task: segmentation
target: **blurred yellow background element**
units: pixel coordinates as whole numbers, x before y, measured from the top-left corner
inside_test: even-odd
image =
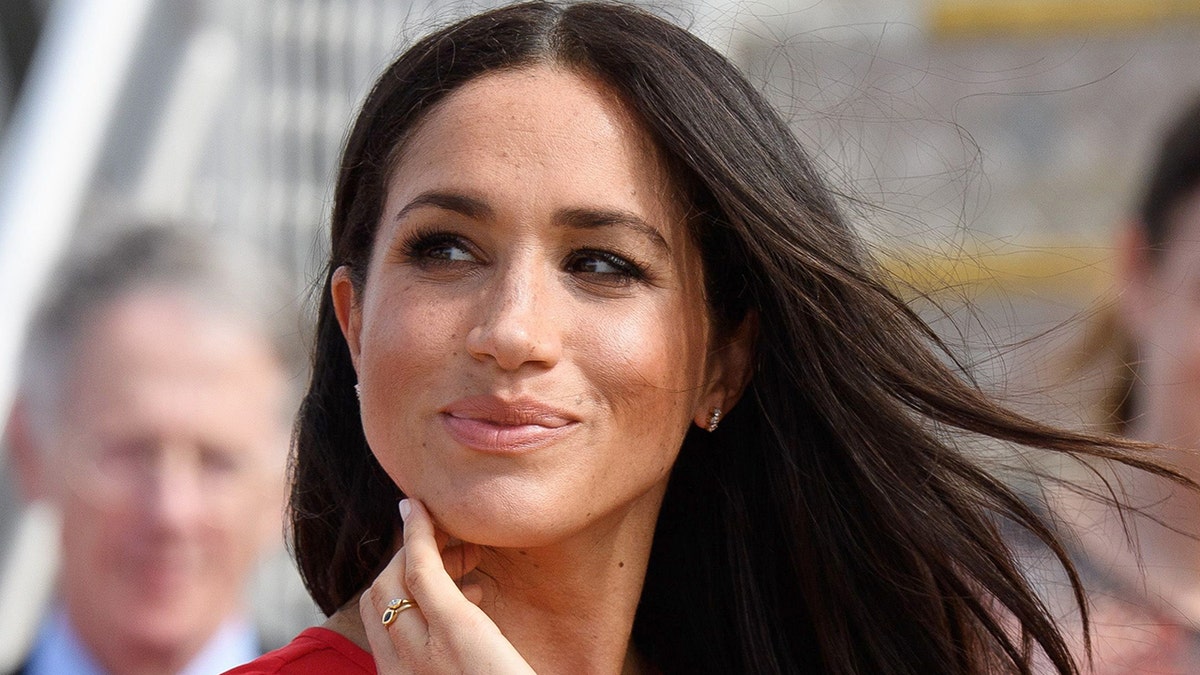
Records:
[[[930,26],[934,33],[946,37],[957,37],[991,33],[1005,33],[1017,35],[1103,29],[1122,30],[1178,20],[1200,20],[1200,3],[1195,0],[930,0]]]
[[[999,293],[1018,293],[1044,290],[1062,294],[1076,295],[1083,299],[1095,298],[1113,290],[1113,252],[1112,248],[1065,244],[1037,247],[1008,246],[998,250],[948,251],[911,249],[882,256],[881,263],[901,286],[923,294],[968,293],[973,297],[989,291]]]

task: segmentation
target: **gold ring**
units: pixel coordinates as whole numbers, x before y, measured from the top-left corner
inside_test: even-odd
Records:
[[[411,600],[403,598],[397,598],[389,602],[382,616],[382,625],[388,626],[395,621],[396,617],[402,612],[406,610],[417,606],[415,602]]]

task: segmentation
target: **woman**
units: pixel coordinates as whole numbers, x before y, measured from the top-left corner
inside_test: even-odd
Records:
[[[1182,448],[1200,448],[1200,339],[1197,330],[1200,320],[1200,230],[1200,101],[1198,97],[1179,113],[1164,134],[1133,217],[1122,230],[1118,244],[1121,293],[1113,311],[1085,345],[1086,361],[1110,355],[1118,365],[1103,411],[1111,431],[1142,440]],[[1150,672],[1195,672],[1200,666],[1200,543],[1195,535],[1200,512],[1200,496],[1154,475],[1117,468],[1108,478],[1119,483],[1145,516],[1131,520],[1140,548],[1130,549],[1110,509],[1084,501],[1068,504],[1085,561],[1088,585],[1094,589],[1096,626],[1102,672],[1122,672],[1133,664]],[[1177,450],[1171,458],[1190,477],[1200,476],[1200,466],[1194,453]]]
[[[1007,488],[960,452],[958,430],[1080,455],[1115,457],[1153,470],[1125,448],[1038,426],[992,404],[938,357],[936,336],[890,291],[787,126],[726,60],[687,32],[628,6],[536,3],[507,7],[467,19],[415,44],[384,73],[365,103],[347,144],[335,198],[330,269],[320,310],[315,370],[298,428],[292,498],[294,547],[310,592],[331,620],[240,672],[466,672],[1028,673],[1039,658],[1060,672],[1076,672],[1066,643],[1018,569],[998,532],[999,521],[1016,521],[1060,552],[1053,534]]]

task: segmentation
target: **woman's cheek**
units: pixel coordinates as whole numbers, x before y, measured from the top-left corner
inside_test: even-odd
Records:
[[[592,378],[598,390],[615,412],[623,417],[632,417],[622,422],[632,429],[642,429],[647,424],[658,427],[674,417],[690,418],[689,403],[700,382],[696,372],[703,360],[703,351],[697,348],[694,331],[676,321],[665,320],[659,313],[642,312],[607,321],[610,329],[598,334],[581,350],[588,355],[584,370],[593,372]]]
[[[448,363],[460,348],[448,342],[453,329],[447,322],[448,314],[435,312],[428,305],[394,301],[405,296],[398,290],[395,295],[390,295],[391,302],[382,302],[375,306],[364,326],[359,378],[363,385],[364,406],[377,405],[383,408],[382,414],[364,415],[364,425],[374,448],[376,440],[393,447],[404,438],[414,438],[422,432],[412,414],[437,402],[421,401],[418,397],[443,391],[452,372]]]

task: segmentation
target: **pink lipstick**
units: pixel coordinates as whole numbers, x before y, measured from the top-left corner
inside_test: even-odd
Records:
[[[517,454],[553,443],[572,431],[578,420],[570,414],[534,400],[524,398],[508,400],[489,395],[466,397],[447,405],[441,412],[444,426],[453,440],[466,447],[486,453],[505,454]]]

